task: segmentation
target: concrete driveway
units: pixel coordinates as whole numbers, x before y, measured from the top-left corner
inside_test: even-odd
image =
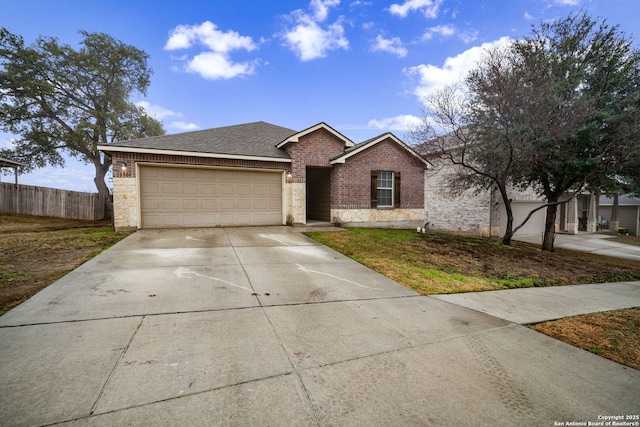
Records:
[[[626,259],[640,261],[640,246],[630,245],[616,242],[611,240],[614,236],[607,234],[581,232],[577,234],[555,233],[554,249],[565,249],[591,253],[601,255]],[[517,235],[513,237],[514,240],[521,241],[538,245],[542,245],[542,235]]]
[[[601,417],[640,414],[640,373],[544,336],[515,323],[435,298],[423,297],[321,245],[289,227],[138,231],[0,318],[0,419],[3,425],[37,426],[42,425],[87,426],[139,425],[383,426],[394,425],[550,425],[570,421],[602,421]]]

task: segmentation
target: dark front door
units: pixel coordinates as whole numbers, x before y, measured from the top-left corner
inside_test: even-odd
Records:
[[[307,220],[331,221],[330,214],[331,192],[330,178],[331,174],[331,168],[307,167],[306,174],[306,202]]]

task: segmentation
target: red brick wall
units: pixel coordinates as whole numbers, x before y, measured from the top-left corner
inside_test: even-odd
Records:
[[[371,170],[380,170],[401,172],[401,201],[400,208],[407,209],[424,208],[424,164],[390,139],[388,139],[347,159],[345,164],[336,164],[332,172],[331,203],[333,209],[366,209],[371,208]]]
[[[139,162],[148,163],[190,165],[225,167],[256,168],[264,169],[291,170],[291,163],[244,160],[224,159],[201,157],[169,155],[155,154],[127,153],[113,153],[112,162],[114,178],[128,178],[135,177],[135,163]],[[123,171],[121,166],[124,161],[127,165],[127,170]]]
[[[300,138],[299,142],[286,144],[285,148],[292,159],[292,174],[293,182],[302,183],[306,183],[306,166],[321,166],[330,167],[329,160],[332,156],[339,154],[344,151],[344,141],[325,129],[319,129]]]

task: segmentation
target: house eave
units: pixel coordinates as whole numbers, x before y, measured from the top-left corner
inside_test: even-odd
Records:
[[[122,147],[107,145],[98,145],[98,150],[108,153],[125,153],[148,154],[173,155],[210,158],[240,160],[259,161],[286,163],[290,163],[293,161],[289,158],[283,158],[259,156],[236,155],[232,154],[220,153],[193,152],[173,150],[166,150],[142,148],[130,147]]]

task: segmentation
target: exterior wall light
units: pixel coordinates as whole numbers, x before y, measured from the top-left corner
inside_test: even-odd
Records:
[[[127,170],[127,166],[126,162],[122,162],[121,169],[122,171],[126,171]]]
[[[286,177],[286,181],[287,183],[291,183],[292,181],[292,173],[291,171],[287,171]]]

